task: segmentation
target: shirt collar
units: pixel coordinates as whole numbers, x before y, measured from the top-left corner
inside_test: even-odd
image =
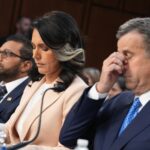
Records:
[[[145,93],[139,96],[138,96],[143,107],[144,106],[150,101],[150,91],[149,91]],[[136,95],[135,99],[137,97]]]
[[[20,84],[28,78],[28,76],[21,78],[7,83],[5,83],[6,88],[8,93],[9,93],[14,89]]]

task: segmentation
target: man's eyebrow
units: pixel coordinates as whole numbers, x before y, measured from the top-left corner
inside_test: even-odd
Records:
[[[124,49],[120,51],[123,53],[127,53],[128,52],[129,53],[133,53],[127,49]]]
[[[2,51],[10,51],[12,50],[7,48]]]

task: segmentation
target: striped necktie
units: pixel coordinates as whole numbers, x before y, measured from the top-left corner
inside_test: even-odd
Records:
[[[138,111],[141,105],[141,103],[139,99],[140,98],[136,98],[130,108],[127,115],[124,120],[120,130],[119,133],[119,137],[122,133],[132,121],[137,115],[138,113]]]
[[[6,86],[0,86],[0,101],[7,92]]]

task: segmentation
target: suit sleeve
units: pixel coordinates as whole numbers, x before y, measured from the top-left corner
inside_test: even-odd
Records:
[[[1,117],[0,119],[0,123],[5,123],[5,122]]]
[[[76,145],[76,140],[80,138],[89,139],[90,135],[91,127],[96,124],[95,123],[96,117],[99,110],[103,103],[104,99],[96,101],[92,99],[91,99],[87,96],[88,94],[89,88],[87,88],[84,92],[80,99],[73,107],[67,116],[61,131],[60,138],[60,142],[64,145],[70,148],[74,148]]]

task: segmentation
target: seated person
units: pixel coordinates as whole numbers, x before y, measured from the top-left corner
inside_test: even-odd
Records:
[[[1,81],[0,92],[0,123],[4,123],[8,120],[19,104],[20,102],[21,97],[25,88],[29,81],[29,79],[28,75],[31,70],[33,61],[32,58],[32,46],[31,42],[24,37],[18,35],[14,35],[14,36],[9,37],[5,43],[1,46],[0,51],[0,77]]]
[[[90,67],[85,68],[83,70],[83,74],[87,80],[87,84],[90,86],[91,86],[97,82],[99,81],[100,71],[96,68]]]
[[[85,57],[78,28],[75,21],[69,14],[59,11],[53,11],[49,13],[38,19],[33,22],[33,32],[32,36],[33,52],[33,57],[38,68],[39,73],[44,76],[26,88],[23,95],[19,106],[15,112],[8,121],[3,127],[7,135],[6,142],[8,144],[16,144],[20,142],[25,141],[31,140],[35,136],[38,131],[40,113],[42,116],[40,123],[41,123],[39,134],[32,144],[27,146],[22,149],[26,150],[30,150],[34,149],[39,150],[51,149],[58,150],[63,150],[67,149],[59,143],[59,135],[60,131],[65,119],[66,115],[73,105],[79,98],[82,94],[87,85],[80,77],[80,71],[83,67],[85,62]]]
[[[31,40],[31,19],[27,17],[23,16],[21,17],[19,17],[16,23],[16,32],[12,35],[20,35],[24,36],[30,40]],[[0,46],[4,44],[2,43],[5,43],[7,39],[10,35],[7,35],[0,37]]]
[[[104,60],[102,69],[100,79],[92,88],[87,88],[84,93],[68,114],[65,121],[60,134],[60,142],[66,146],[73,149],[76,145],[76,141],[81,138],[88,139],[90,144],[89,145],[91,150],[150,150],[150,105],[150,37],[150,20],[149,16],[144,18],[135,18],[128,21],[119,27],[117,34],[118,41],[117,44],[117,52],[112,53],[109,57]],[[124,76],[126,85],[130,91],[124,91],[108,100],[105,99],[108,93],[120,75]]]
[[[124,77],[120,76],[117,81],[118,82],[114,83],[113,87],[111,89],[108,94],[108,97],[106,98],[112,98],[112,97],[117,95],[122,92],[126,90],[128,90],[125,84],[125,82]]]

